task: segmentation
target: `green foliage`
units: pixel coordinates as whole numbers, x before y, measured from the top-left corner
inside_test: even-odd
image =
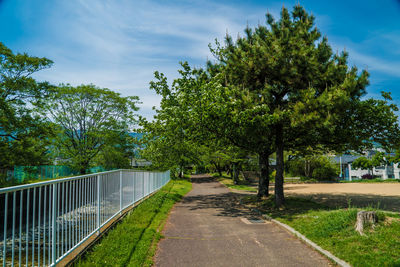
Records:
[[[81,260],[76,263],[76,266],[151,266],[153,263],[152,258],[156,250],[158,241],[162,238],[161,233],[170,210],[175,202],[179,201],[191,188],[191,183],[183,180],[174,180],[164,187],[161,190],[139,205],[111,231],[95,246],[91,250],[85,254]]]
[[[219,147],[216,145],[212,145],[210,146],[203,146],[203,151],[202,151],[200,160],[211,173],[218,172],[221,177],[222,175],[222,171],[230,167],[231,164],[234,159],[231,154],[231,150],[233,149],[227,148]]]
[[[356,159],[351,164],[354,169],[358,169],[369,170],[373,168],[373,165],[371,160],[365,157],[360,157]]]
[[[373,168],[381,166],[385,164],[389,164],[392,160],[389,155],[385,155],[385,153],[381,152],[376,152],[371,158],[361,157],[358,158],[353,161],[351,165],[354,169],[370,170],[372,173],[372,177],[373,175]]]
[[[15,165],[36,165],[45,164],[50,161],[48,150],[50,142],[50,138],[53,134],[51,124],[44,118],[42,106],[52,88],[47,82],[38,83],[31,75],[43,69],[49,68],[52,64],[51,60],[45,58],[33,57],[26,54],[14,53],[2,43],[0,41],[0,152],[2,156],[0,160],[0,169],[11,168]]]
[[[136,157],[135,156],[134,152],[137,146],[137,140],[130,136],[128,132],[110,132],[107,143],[103,147],[99,154],[93,159],[94,165],[103,167],[107,170],[114,169],[122,169],[130,167],[131,159]]]
[[[239,184],[234,184],[233,180],[223,176],[217,176],[219,181],[223,184],[229,188],[237,190],[240,190],[252,192],[257,192],[257,188],[253,186],[246,185],[244,181],[240,181]]]
[[[163,168],[171,168],[178,171],[180,178],[184,174],[184,169],[187,165],[196,164],[199,160],[199,155],[201,151],[201,144],[196,142],[196,132],[193,128],[195,124],[192,119],[191,108],[190,103],[191,99],[186,98],[185,92],[195,87],[197,82],[195,78],[196,72],[192,72],[187,64],[182,64],[183,70],[180,71],[181,77],[174,80],[171,87],[167,84],[167,78],[161,73],[155,71],[155,81],[150,82],[150,87],[158,94],[162,96],[160,108],[156,110],[156,115],[153,121],[149,122],[144,119],[141,122],[145,134],[142,140],[143,146],[142,157],[151,161],[155,166]]]
[[[57,126],[59,132],[56,141],[55,148],[59,149],[58,156],[64,159],[73,168],[83,174],[93,165],[96,157],[99,156],[98,161],[102,162],[109,167],[118,167],[118,159],[129,158],[129,150],[126,146],[129,139],[126,135],[132,128],[135,122],[135,113],[138,109],[136,105],[138,101],[138,97],[123,97],[118,93],[106,89],[102,89],[92,85],[83,85],[75,87],[68,85],[62,85],[51,95],[46,107],[50,118]],[[110,159],[106,152],[113,153],[114,159]],[[123,166],[127,163],[124,159],[120,164]]]
[[[259,25],[254,29],[246,28],[245,35],[234,40],[230,35],[226,37],[224,47],[217,42],[215,47],[212,51],[217,59],[217,63],[209,67],[211,74],[217,73],[216,77],[220,77],[220,85],[210,95],[214,98],[208,102],[218,106],[218,111],[206,116],[223,120],[225,133],[237,142],[243,141],[237,133],[243,133],[246,138],[255,141],[253,146],[267,152],[272,147],[276,149],[277,161],[277,173],[275,187],[275,196],[278,203],[282,204],[284,200],[283,189],[283,149],[290,151],[302,150],[307,147],[321,145],[327,150],[342,151],[348,149],[360,149],[371,145],[373,140],[388,143],[391,137],[395,137],[398,132],[396,111],[398,107],[388,104],[388,98],[384,100],[361,100],[368,82],[369,74],[354,67],[349,68],[347,61],[349,55],[345,52],[334,54],[325,36],[321,38],[321,34],[314,24],[315,18],[307,13],[300,5],[296,5],[290,14],[286,8],[282,8],[280,20],[275,21],[271,14],[267,14],[267,26]],[[257,137],[253,138],[254,135],[263,136],[264,140]],[[252,145],[248,143],[247,148],[251,149]]]
[[[331,159],[325,156],[321,155],[311,155],[303,157],[298,157],[287,162],[289,171],[291,175],[304,177],[311,178],[322,181],[327,180],[332,180],[337,177],[339,172],[338,167]]]
[[[400,264],[400,260],[396,252],[400,249],[400,234],[400,222],[398,219],[389,224],[385,224],[385,214],[382,212],[378,212],[378,225],[373,229],[368,227],[365,232],[367,236],[361,236],[353,229],[356,221],[357,209],[351,207],[351,209],[331,211],[310,211],[306,213],[299,214],[292,220],[282,220],[325,249],[354,266],[396,266]]]
[[[361,236],[355,230],[356,216],[359,209],[350,206],[345,209],[333,209],[308,199],[288,197],[283,207],[278,208],[274,206],[273,199],[270,198],[262,202],[256,202],[254,198],[249,198],[242,202],[252,204],[256,204],[258,209],[264,212],[268,215],[292,227],[324,249],[347,262],[352,266],[398,266],[400,263],[400,259],[397,252],[400,248],[400,217],[397,213],[387,212],[370,207],[362,210],[373,210],[377,212],[378,222],[374,228],[366,227],[365,236]]]

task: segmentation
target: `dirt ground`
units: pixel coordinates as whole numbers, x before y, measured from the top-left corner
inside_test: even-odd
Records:
[[[327,205],[335,207],[348,207],[349,200],[352,206],[361,207],[371,206],[390,211],[400,212],[400,183],[332,183],[310,184],[288,184],[290,183],[284,185],[285,194],[288,196],[292,196],[308,198]],[[273,191],[273,185],[271,189]]]

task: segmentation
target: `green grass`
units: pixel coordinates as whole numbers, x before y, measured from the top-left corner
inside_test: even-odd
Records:
[[[258,202],[257,208],[268,214],[272,217],[291,226],[311,240],[330,252],[354,266],[400,266],[400,217],[398,213],[391,213],[369,208],[366,210],[377,210],[378,222],[374,229],[368,228],[365,232],[365,236],[360,236],[354,229],[357,213],[359,209],[351,207],[347,209],[332,209],[325,206],[306,199],[294,198],[287,198],[284,208],[275,208],[273,202],[273,197],[262,202]],[[247,197],[244,202],[256,204],[254,197]]]
[[[179,201],[185,194],[191,190],[191,183],[185,180],[173,180],[155,194],[143,202],[138,206],[126,217],[112,229],[89,251],[74,265],[77,266],[151,266],[153,263],[152,258],[156,250],[158,241],[162,238],[161,231],[171,209],[175,202]]]
[[[239,181],[239,184],[235,185],[233,182],[233,180],[224,176],[220,177],[218,175],[217,179],[223,184],[229,188],[235,189],[238,190],[242,190],[246,191],[257,192],[257,188],[256,187],[247,185],[244,181]]]
[[[400,179],[388,179],[384,180],[379,178],[374,178],[376,179],[364,179],[349,181],[338,181],[341,183],[396,183],[400,182]]]

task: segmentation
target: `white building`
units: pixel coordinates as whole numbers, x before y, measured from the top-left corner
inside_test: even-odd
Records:
[[[345,154],[344,155],[335,157],[333,160],[340,164],[341,162],[342,179],[350,181],[356,179],[361,179],[363,175],[372,174],[378,178],[387,179],[391,178],[392,179],[400,179],[400,164],[392,164],[383,166],[375,167],[371,170],[365,170],[352,168],[352,162],[362,156],[358,156]],[[374,152],[369,151],[366,156],[371,156]]]

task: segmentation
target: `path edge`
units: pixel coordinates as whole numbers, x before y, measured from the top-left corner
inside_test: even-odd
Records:
[[[322,248],[318,245],[312,241],[307,238],[302,234],[290,226],[279,221],[274,219],[258,210],[253,208],[252,210],[255,211],[261,215],[265,219],[274,223],[280,227],[283,228],[289,232],[294,236],[300,239],[315,250],[322,254],[326,257],[330,259],[340,266],[345,267],[351,267],[351,265],[345,261],[337,257],[330,252]],[[235,193],[235,191],[231,188],[219,181],[218,180],[219,183],[229,189],[230,191]]]
[[[333,261],[340,266],[345,267],[351,267],[351,265],[343,260],[337,257],[330,252],[322,248],[318,245],[312,241],[307,238],[302,234],[293,228],[286,224],[285,224],[266,215],[262,215],[264,218],[272,222],[290,232],[290,233],[303,241],[314,249]]]

